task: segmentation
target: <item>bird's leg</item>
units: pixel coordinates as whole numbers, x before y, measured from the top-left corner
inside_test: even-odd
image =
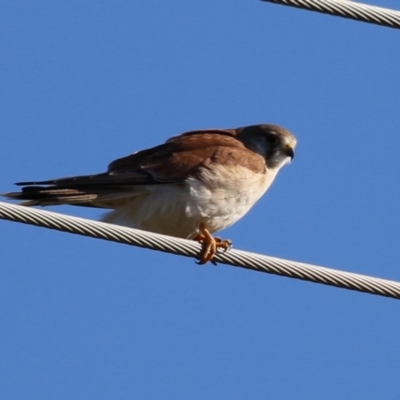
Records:
[[[226,251],[231,247],[232,243],[230,240],[222,240],[219,237],[215,238],[211,235],[209,231],[205,228],[204,224],[201,223],[199,227],[199,234],[193,239],[202,244],[203,247],[200,255],[200,259],[199,264],[206,264],[207,262],[212,260],[216,253],[218,248],[222,248]]]

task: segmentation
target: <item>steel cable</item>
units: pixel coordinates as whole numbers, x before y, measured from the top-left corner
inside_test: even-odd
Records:
[[[260,1],[290,6],[333,15],[356,20],[380,25],[400,29],[400,12],[395,10],[388,9],[345,0],[262,0]]]
[[[96,238],[160,251],[194,258],[198,257],[202,246],[194,241],[167,236],[125,227],[84,219],[36,209],[0,202],[0,219],[23,223]],[[308,264],[232,249],[226,252],[217,254],[214,260],[220,263],[229,265],[308,281],[378,295],[400,299],[400,282],[391,281]]]

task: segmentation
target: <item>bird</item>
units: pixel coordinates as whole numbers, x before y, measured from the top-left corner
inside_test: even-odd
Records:
[[[70,205],[101,208],[112,210],[103,215],[101,221],[168,235],[195,240],[203,244],[199,259],[199,265],[212,260],[219,249],[228,250],[233,242],[212,236],[216,232],[230,226],[244,216],[267,190],[274,180],[279,170],[293,159],[297,140],[289,130],[273,124],[260,124],[231,129],[211,129],[190,131],[171,138],[161,145],[139,151],[111,162],[106,172],[97,174],[76,176],[42,181],[29,181],[15,183],[22,187],[21,191],[2,194],[5,198],[25,201],[20,205],[33,206]]]

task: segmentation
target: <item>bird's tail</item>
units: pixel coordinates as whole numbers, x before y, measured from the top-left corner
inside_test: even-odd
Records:
[[[85,190],[62,188],[38,186],[26,186],[28,187],[23,187],[21,192],[11,192],[2,194],[4,197],[15,200],[26,200],[20,204],[26,206],[45,206],[65,204],[88,206],[95,206],[89,203],[97,199],[100,195],[97,193],[89,193]]]
[[[97,174],[99,175],[83,176],[36,182],[20,182],[15,184],[22,187],[21,192],[11,192],[2,194],[4,197],[15,200],[22,200],[21,205],[28,206],[47,206],[64,204],[91,207],[112,208],[131,197],[137,196],[141,192],[140,187],[136,188],[126,182],[116,182],[115,177],[111,183],[108,174]]]

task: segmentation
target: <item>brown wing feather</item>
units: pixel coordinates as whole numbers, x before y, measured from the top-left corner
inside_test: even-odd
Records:
[[[265,171],[265,161],[261,156],[246,148],[243,143],[235,138],[234,134],[235,130],[219,131],[215,131],[199,131],[189,132],[179,136],[170,139],[164,144],[151,149],[141,151],[120,159],[116,160],[109,165],[108,172],[114,174],[124,171],[135,170],[147,171],[157,180],[164,181],[185,179],[186,177],[195,175],[199,167],[209,167],[212,163],[216,163],[227,166],[236,165],[242,166],[260,174]]]
[[[236,130],[209,130],[190,132],[171,138],[164,144],[115,160],[110,164],[106,173],[36,182],[21,182],[17,184],[24,186],[21,192],[5,193],[6,197],[23,200],[29,200],[28,205],[70,204],[83,206],[108,207],[117,201],[140,193],[143,185],[180,183],[190,176],[199,176],[199,167],[210,168],[213,163],[228,166],[241,166],[249,169],[257,173],[265,172],[265,161],[261,156],[246,148],[242,142],[235,138]]]
[[[220,145],[227,145],[224,140],[227,136],[232,138],[236,134],[236,130],[200,130],[187,132],[169,139],[164,144],[148,149],[136,152],[130,155],[115,160],[108,165],[108,173],[115,173],[120,170],[145,169],[144,165],[149,165],[160,162],[170,155],[183,152],[189,152],[198,149],[202,149],[213,146]],[[230,145],[241,145],[240,141],[235,140],[234,142],[230,141]]]

